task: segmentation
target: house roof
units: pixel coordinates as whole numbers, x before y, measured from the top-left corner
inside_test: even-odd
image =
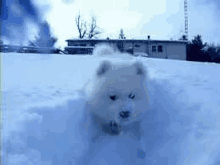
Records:
[[[187,41],[183,41],[177,40],[178,41],[170,40],[151,40],[151,39],[149,40],[145,39],[147,40],[141,39],[69,39],[65,41],[68,42],[86,42],[90,41],[101,42],[117,42],[121,41],[126,42],[148,42],[148,41],[152,42],[167,43],[178,43],[187,44]]]

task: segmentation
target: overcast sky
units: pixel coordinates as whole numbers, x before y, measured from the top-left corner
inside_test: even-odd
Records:
[[[99,0],[32,0],[33,4],[36,8],[38,12],[38,17],[42,20],[47,20],[51,26],[53,34],[59,39],[57,46],[66,46],[67,44],[64,40],[78,37],[78,32],[75,23],[75,16],[80,12],[82,15],[84,20],[89,21],[91,16],[95,16],[97,20],[97,25],[104,31],[100,37],[103,38],[109,37],[113,39],[118,37],[121,28],[123,28],[125,35],[127,39],[146,39],[149,34],[153,40],[154,39],[169,40],[170,38],[177,39],[184,33],[184,0],[156,0],[152,1],[148,0],[109,0],[107,1]],[[220,36],[220,22],[218,17],[220,6],[220,1],[214,0],[188,0],[189,26],[189,39],[191,40],[195,35],[200,34],[202,35],[204,41],[210,43],[212,42],[220,44],[220,40],[218,36]],[[33,37],[38,31],[34,28],[35,21],[30,19],[25,19],[28,24],[24,33],[28,33],[28,38]]]

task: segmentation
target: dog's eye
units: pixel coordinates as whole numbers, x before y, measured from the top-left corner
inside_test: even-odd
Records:
[[[118,99],[117,95],[110,95],[109,98],[113,101],[117,100]]]
[[[131,99],[134,99],[135,97],[135,95],[131,93],[131,95],[130,93],[128,97]]]

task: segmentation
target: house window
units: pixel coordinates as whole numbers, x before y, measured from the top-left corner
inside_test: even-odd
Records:
[[[152,52],[156,52],[156,46],[152,46]]]
[[[140,45],[136,44],[135,43],[135,47],[140,47]]]
[[[163,52],[163,48],[162,45],[159,45],[158,48],[158,52]]]

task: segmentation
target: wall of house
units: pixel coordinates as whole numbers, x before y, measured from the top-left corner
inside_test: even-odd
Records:
[[[173,59],[186,60],[186,46],[185,44],[177,43],[168,43],[170,42],[165,43],[161,43],[157,42],[159,43],[150,43],[149,46],[150,47],[149,52],[149,57],[154,58],[164,58]],[[159,52],[158,50],[158,46],[162,46],[162,52]],[[152,49],[153,46],[156,46],[156,52],[153,52]]]
[[[167,45],[167,49],[168,59],[173,59],[186,60],[186,45],[184,44],[174,43],[169,44]]]
[[[135,47],[133,47],[134,49],[134,53],[139,52],[147,53],[147,44],[143,42],[135,42],[133,46]]]
[[[86,41],[85,42],[79,41],[81,42],[77,42],[73,41],[75,42],[68,42],[68,46],[91,46],[91,43]]]
[[[132,48],[133,43],[131,42],[124,42],[124,50],[128,50],[128,49]]]
[[[114,50],[114,51],[118,50],[118,46],[116,42],[114,42],[108,41],[110,42],[105,43],[111,46]]]
[[[133,52],[135,53],[140,52],[147,53],[148,46],[147,45],[145,42],[140,42],[136,41],[132,42],[133,41],[127,41],[125,42],[124,43],[124,51],[128,51],[126,50],[133,48]]]
[[[149,43],[149,57],[156,58],[166,58],[167,56],[167,44],[165,43],[160,43],[154,42],[156,43]],[[158,46],[162,46],[162,52],[159,52],[158,50]],[[156,46],[156,50],[154,53],[153,50],[153,46]]]
[[[121,41],[114,41],[108,40],[110,41],[106,40],[108,41],[99,41],[96,45],[102,44],[106,44],[110,46],[116,51],[125,51],[128,50],[131,46],[132,48],[132,42],[124,42],[123,40]]]

